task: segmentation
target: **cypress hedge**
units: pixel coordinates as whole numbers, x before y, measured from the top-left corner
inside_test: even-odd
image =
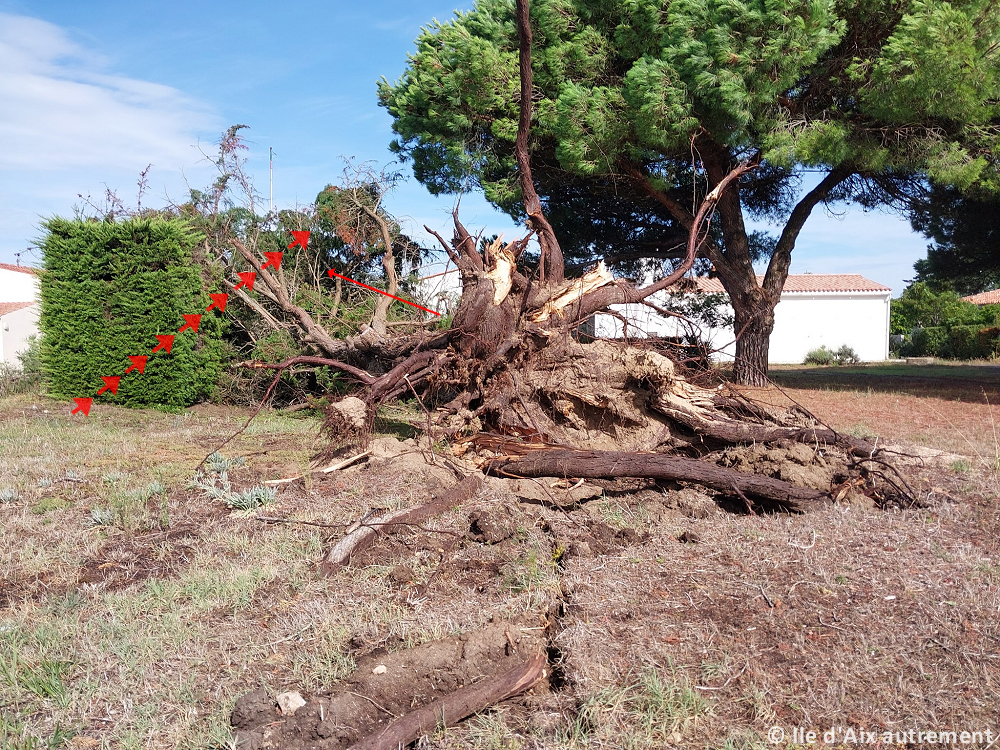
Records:
[[[219,279],[204,278],[202,268],[195,263],[195,251],[202,238],[188,223],[175,217],[154,216],[115,221],[49,219],[43,223],[44,270],[41,276],[42,367],[51,395],[65,398],[92,396],[104,385],[101,376],[123,375],[131,363],[128,355],[149,355],[143,375],[135,369],[121,379],[116,396],[107,391],[97,400],[129,406],[184,407],[210,396],[222,367],[224,318],[218,311],[207,312],[210,292],[222,291]],[[184,323],[183,314],[202,313],[198,333],[177,331]],[[153,352],[158,334],[175,334],[172,352]]]

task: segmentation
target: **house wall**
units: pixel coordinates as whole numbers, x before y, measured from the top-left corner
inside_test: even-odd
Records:
[[[846,344],[855,350],[863,361],[882,361],[889,357],[889,308],[890,292],[785,292],[775,309],[775,327],[770,340],[769,362],[773,364],[801,364],[808,352],[821,346],[834,350]],[[674,318],[665,318],[646,306],[636,305],[617,305],[610,308],[628,321],[628,336],[677,336],[685,333],[686,325]],[[720,360],[731,360],[735,355],[735,332],[729,328],[706,328],[699,333]],[[595,331],[598,336],[612,338],[622,337],[626,327],[620,319],[610,315],[598,314],[595,321]],[[666,295],[654,295],[653,301],[662,305],[666,302]]]
[[[38,277],[33,274],[5,269],[0,269],[0,302],[18,302],[35,301],[38,297]]]
[[[785,293],[775,310],[775,328],[771,338],[769,363],[802,363],[808,352],[821,346],[836,350],[845,344],[855,350],[862,361],[882,361],[889,357],[889,316],[890,292],[864,293]]]
[[[17,355],[28,347],[27,339],[31,336],[39,333],[38,327],[39,305],[35,304],[0,316],[0,362],[18,364]]]

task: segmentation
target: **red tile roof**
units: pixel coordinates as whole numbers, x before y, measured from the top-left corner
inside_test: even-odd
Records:
[[[789,275],[783,288],[783,292],[890,292],[890,288],[869,280],[858,274],[801,274],[797,275]],[[695,279],[700,291],[710,293],[726,293],[720,280],[716,278],[700,277]],[[763,276],[757,276],[758,283],[763,283]]]
[[[37,304],[35,301],[26,301],[24,302],[12,302],[0,303],[0,316]]]
[[[1000,304],[1000,289],[998,289],[964,297],[962,299],[977,305]]]
[[[0,269],[26,273],[32,275],[37,275],[37,269],[27,266],[22,266],[4,263],[0,263]]]

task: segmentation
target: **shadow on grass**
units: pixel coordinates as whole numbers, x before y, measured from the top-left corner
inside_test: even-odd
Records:
[[[829,367],[807,366],[789,366],[771,367],[769,377],[782,388],[819,389],[841,391],[872,391],[930,397],[974,403],[984,405],[987,398],[991,404],[1000,404],[1000,365],[956,364],[908,365],[904,361],[857,366]]]

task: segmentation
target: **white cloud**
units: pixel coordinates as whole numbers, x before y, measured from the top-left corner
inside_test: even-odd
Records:
[[[55,170],[88,166],[137,170],[151,162],[161,169],[193,164],[200,156],[193,147],[199,133],[220,129],[210,108],[171,87],[107,73],[105,60],[72,41],[63,29],[47,22],[24,16],[0,14],[0,100],[0,170]]]
[[[207,104],[194,100],[175,88],[112,73],[108,60],[72,40],[64,28],[30,17],[0,13],[0,206],[0,261],[8,262],[39,235],[39,220],[47,216],[70,215],[80,193],[102,199],[106,186],[116,191],[127,205],[135,205],[137,175],[150,163],[154,164],[143,205],[162,205],[167,194],[175,200],[186,195],[185,172],[197,187],[209,171],[196,144],[212,142],[222,130],[221,120]]]

